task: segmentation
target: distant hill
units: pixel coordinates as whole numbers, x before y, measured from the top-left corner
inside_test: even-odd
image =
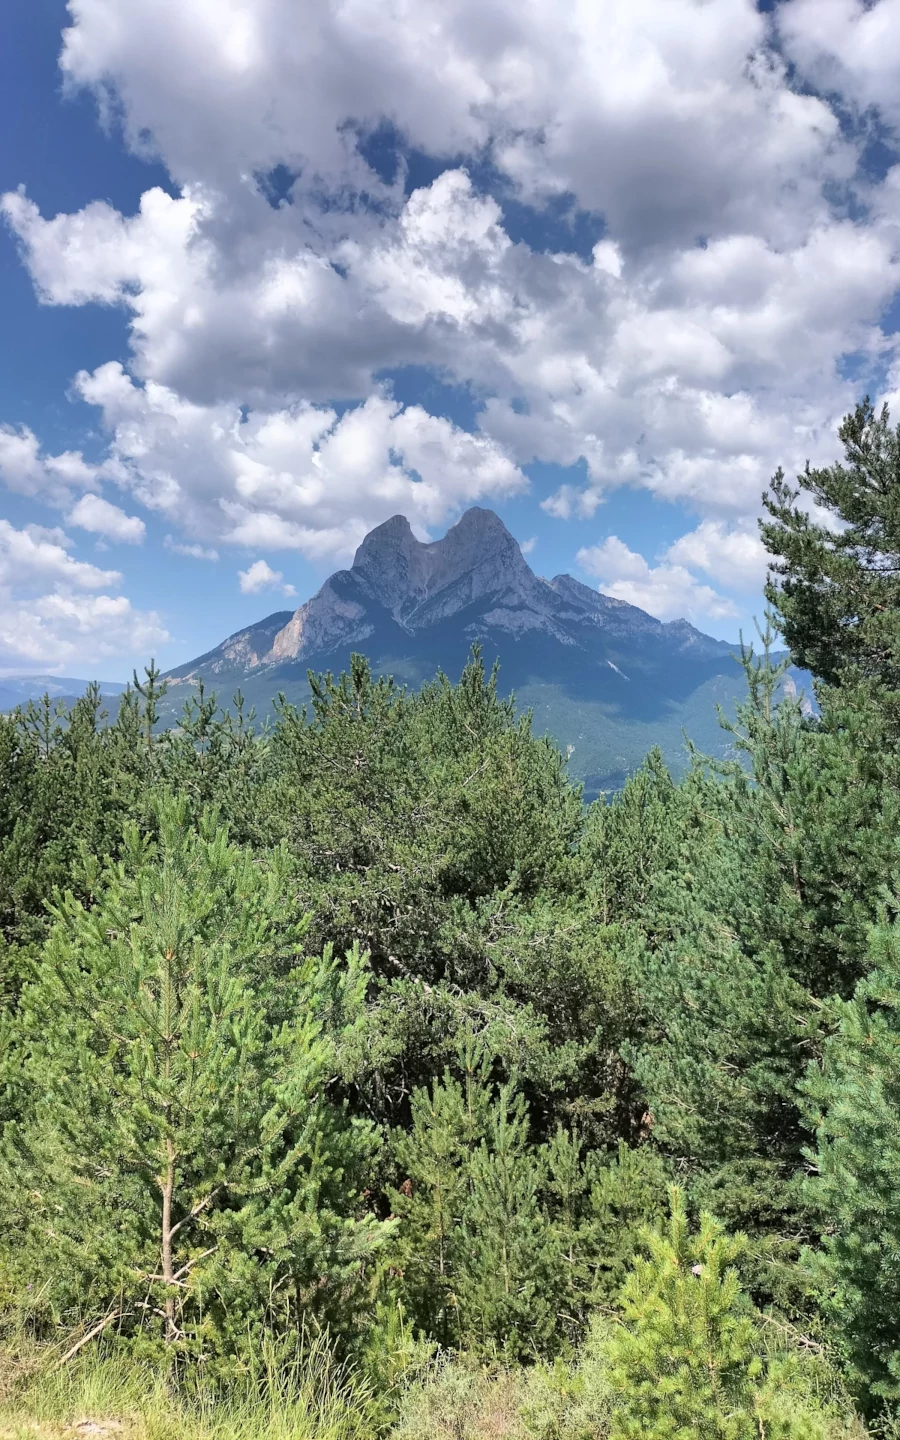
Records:
[[[89,682],[83,679],[53,675],[13,675],[0,678],[0,712],[7,712],[32,700],[38,700],[48,693],[53,700],[60,700],[67,705],[85,693]],[[119,695],[126,688],[124,683],[112,682],[98,682],[102,695],[112,697]]]
[[[457,677],[474,642],[481,643],[487,664],[499,657],[501,688],[535,711],[535,727],[571,749],[571,772],[585,781],[588,794],[618,787],[651,746],[658,744],[676,772],[686,764],[683,728],[703,751],[723,755],[729,742],[716,719],[716,704],[730,711],[746,689],[733,645],[706,636],[683,619],[665,624],[638,608],[594,590],[566,574],[549,580],[536,576],[498,515],[488,510],[473,507],[438,542],[419,542],[405,517],[397,515],[366,535],[349,570],[336,571],[314,596],[294,612],[280,611],[234,634],[206,654],[170,671],[167,710],[172,717],[200,677],[226,701],[238,687],[262,715],[280,691],[298,704],[308,696],[307,670],[345,669],[353,650],[367,655],[375,671],[416,686],[440,670]]]

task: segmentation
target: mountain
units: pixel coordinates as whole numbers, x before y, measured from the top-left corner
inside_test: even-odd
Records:
[[[294,612],[280,611],[233,635],[208,653],[169,672],[171,707],[201,678],[226,696],[238,688],[264,712],[279,691],[296,701],[307,695],[306,670],[345,669],[353,650],[367,655],[376,671],[416,685],[441,669],[455,678],[477,640],[488,663],[499,657],[501,687],[535,711],[535,724],[572,749],[571,766],[590,792],[616,787],[653,744],[659,744],[676,770],[685,764],[683,726],[700,748],[722,754],[728,739],[717,723],[716,704],[730,708],[746,687],[731,644],[708,637],[682,619],[665,624],[638,608],[594,590],[566,574],[547,580],[534,574],[511,533],[495,513],[478,507],[468,510],[440,541],[419,542],[405,517],[396,515],[366,535],[349,570],[336,571],[313,597]]]
[[[83,694],[87,688],[89,681],[52,675],[11,675],[0,677],[0,713],[8,712],[20,705],[26,705],[29,700],[39,700],[47,693],[53,701],[61,701],[67,705]],[[121,693],[126,688],[124,683],[112,682],[99,682],[100,693],[105,697],[113,697]]]

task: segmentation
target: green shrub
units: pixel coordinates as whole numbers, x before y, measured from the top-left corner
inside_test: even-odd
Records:
[[[736,1263],[746,1246],[745,1236],[728,1237],[711,1216],[703,1214],[698,1234],[690,1231],[680,1190],[672,1187],[670,1220],[665,1231],[647,1233],[647,1257],[637,1257],[621,1293],[622,1318],[610,1334],[607,1350],[610,1380],[617,1398],[611,1430],[612,1440],[749,1440],[763,1436],[771,1440],[826,1440],[836,1415],[814,1404],[798,1379],[798,1359],[788,1351],[770,1353],[758,1318],[741,1286]]]

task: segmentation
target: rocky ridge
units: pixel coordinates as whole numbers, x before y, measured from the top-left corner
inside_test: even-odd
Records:
[[[592,631],[608,640],[655,640],[672,649],[712,655],[730,651],[730,647],[703,635],[683,620],[666,625],[636,607],[598,592],[565,574],[546,580],[534,574],[514,537],[494,512],[474,506],[438,541],[418,541],[405,517],[397,514],[369,533],[358,548],[351,569],[337,572],[294,613],[278,612],[230,637],[214,650],[169,673],[174,683],[240,670],[253,671],[305,662],[353,647],[366,651],[368,642],[393,630],[398,642],[459,621],[460,633],[468,639],[520,640],[536,634],[563,647],[581,647]]]
[[[167,723],[177,723],[183,702],[201,677],[227,703],[238,688],[261,719],[280,693],[290,702],[303,705],[309,697],[308,671],[344,671],[354,650],[366,655],[374,671],[415,687],[442,671],[455,679],[477,641],[488,665],[499,659],[501,693],[514,692],[521,707],[532,708],[536,730],[549,732],[570,755],[570,770],[585,782],[588,795],[616,787],[652,746],[658,745],[676,772],[689,763],[685,733],[706,753],[727,754],[731,739],[719,727],[717,705],[729,710],[747,689],[733,646],[703,634],[683,619],[666,624],[634,606],[603,594],[565,574],[546,579],[535,574],[502,520],[487,508],[469,509],[439,541],[419,541],[404,516],[394,516],[365,536],[350,567],[336,572],[296,612],[279,611],[231,636],[208,653],[169,672],[170,691],[164,702]]]

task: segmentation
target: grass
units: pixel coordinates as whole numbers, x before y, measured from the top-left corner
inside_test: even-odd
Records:
[[[438,1357],[409,1371],[409,1379],[392,1394],[393,1412],[388,1423],[384,1398],[366,1378],[336,1363],[325,1340],[311,1340],[299,1360],[288,1366],[261,1365],[259,1373],[224,1393],[190,1387],[176,1392],[157,1368],[136,1359],[88,1348],[68,1365],[59,1366],[59,1351],[0,1342],[0,1440],[607,1440],[614,1426],[616,1399],[608,1383],[603,1321],[589,1334],[577,1360],[529,1366],[486,1366],[465,1358]],[[813,1357],[801,1357],[799,1368],[778,1406],[792,1440],[864,1440],[864,1431],[836,1374]]]
[[[572,1384],[563,1368],[485,1370],[474,1364],[438,1361],[402,1398],[399,1415],[385,1435],[365,1387],[345,1375],[322,1376],[322,1356],[312,1355],[293,1374],[224,1397],[174,1395],[160,1376],[143,1364],[93,1360],[33,1377],[26,1387],[0,1405],[0,1440],[181,1440],[383,1440],[552,1440],[600,1440],[608,1434],[609,1397],[587,1393],[583,1384]]]
[[[313,1341],[299,1361],[278,1371],[269,1369],[225,1395],[210,1392],[175,1393],[162,1375],[145,1363],[93,1353],[64,1368],[42,1367],[14,1386],[0,1401],[0,1440],[152,1440],[374,1440],[375,1429],[373,1400],[365,1383],[335,1364],[325,1345]]]

